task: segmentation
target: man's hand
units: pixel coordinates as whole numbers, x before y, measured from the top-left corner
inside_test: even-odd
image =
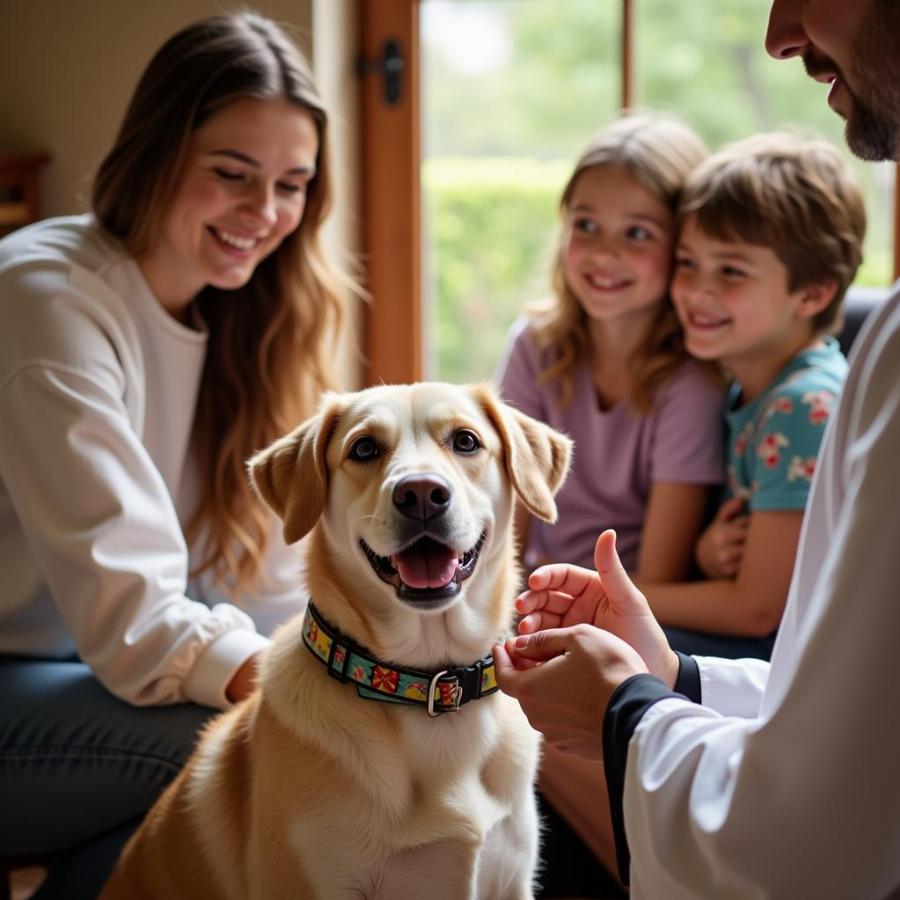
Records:
[[[679,662],[651,611],[645,597],[634,585],[623,568],[615,547],[615,531],[607,530],[600,535],[595,548],[595,572],[579,567],[563,564],[545,566],[535,570],[529,578],[529,589],[516,599],[516,608],[523,617],[518,626],[520,634],[527,635],[546,629],[563,628],[578,624],[589,624],[605,630],[631,645],[642,657],[647,669],[673,688],[679,671]],[[521,665],[529,665],[526,658]]]
[[[602,723],[610,697],[618,685],[632,675],[648,671],[642,659],[627,643],[589,624],[568,628],[554,629],[508,639],[505,645],[495,646],[493,653],[498,683],[503,691],[518,700],[531,725],[560,750],[593,759],[602,758]]]
[[[739,571],[743,557],[750,517],[747,513],[744,498],[732,497],[721,505],[713,521],[704,531],[696,545],[695,558],[704,575],[711,579],[733,579]]]

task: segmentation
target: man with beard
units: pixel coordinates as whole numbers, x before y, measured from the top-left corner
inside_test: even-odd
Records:
[[[604,760],[621,872],[635,898],[768,898],[862,900],[900,897],[900,537],[900,285],[858,336],[845,389],[824,441],[804,523],[790,596],[771,662],[684,657],[670,650],[644,596],[632,585],[617,559],[612,531],[599,537],[595,572],[559,565],[537,570],[519,601],[524,633],[494,649],[500,688],[519,698],[532,724],[559,748]],[[801,57],[810,76],[829,85],[828,104],[846,120],[846,139],[853,152],[866,159],[900,159],[900,0],[774,0],[767,36],[768,53],[778,58]]]

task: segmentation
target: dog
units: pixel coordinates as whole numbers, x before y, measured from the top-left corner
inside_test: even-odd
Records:
[[[279,629],[262,667],[258,692],[211,723],[185,768],[159,799],[124,850],[101,896],[105,900],[337,898],[531,898],[538,855],[538,822],[533,788],[540,742],[515,701],[496,690],[490,649],[510,628],[520,580],[512,522],[515,502],[545,521],[556,519],[554,495],[567,473],[571,446],[569,438],[501,403],[491,387],[420,383],[325,395],[316,415],[249,461],[250,478],[257,492],[280,518],[288,544],[303,538],[309,609]]]

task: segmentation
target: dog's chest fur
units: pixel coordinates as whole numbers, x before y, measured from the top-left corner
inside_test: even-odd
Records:
[[[495,852],[511,866],[528,864],[534,849],[527,815],[523,814],[522,859],[497,832],[498,823],[515,818],[523,797],[529,797],[539,744],[516,703],[500,693],[468,705],[459,711],[431,720],[423,709],[359,699],[353,685],[336,682],[302,645],[295,627],[273,645],[261,701],[251,712],[253,727],[221,729],[221,738],[206,739],[190,771],[188,791],[196,800],[204,840],[222,843],[222,822],[235,818],[223,770],[243,781],[250,772],[234,772],[236,733],[252,734],[252,756],[278,761],[279,770],[255,781],[247,809],[249,827],[282,847],[280,863],[290,883],[315,885],[316,896],[441,896],[432,879],[447,883],[461,853],[479,854],[491,843],[502,845]],[[228,870],[216,873],[219,884],[242,884],[251,879],[242,862],[253,854],[229,855]],[[422,894],[408,894],[407,883],[422,878]],[[502,867],[494,866],[492,877],[500,877]],[[228,842],[240,847],[239,833]]]
[[[291,739],[311,743],[340,766],[354,795],[364,795],[395,822],[393,829],[380,828],[387,843],[397,842],[405,824],[419,815],[418,808],[428,804],[468,809],[482,793],[486,816],[497,786],[492,774],[493,761],[509,753],[510,743],[525,740],[536,755],[537,735],[531,730],[517,703],[500,693],[469,703],[458,711],[430,719],[423,706],[407,706],[359,698],[355,686],[332,678],[304,646],[296,628],[286,640],[277,642],[270,657],[264,696],[271,700],[265,705]],[[521,759],[522,776],[527,784],[533,770],[524,769],[532,760]]]

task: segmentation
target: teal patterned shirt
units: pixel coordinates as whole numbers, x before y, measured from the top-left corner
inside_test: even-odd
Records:
[[[726,410],[726,420],[728,428],[727,495],[744,497],[748,511],[773,510],[801,510],[805,508],[811,480],[826,423],[842,389],[847,370],[847,363],[835,339],[827,338],[798,354],[780,371],[766,391],[748,405],[738,407],[741,386],[735,382],[730,389]]]

